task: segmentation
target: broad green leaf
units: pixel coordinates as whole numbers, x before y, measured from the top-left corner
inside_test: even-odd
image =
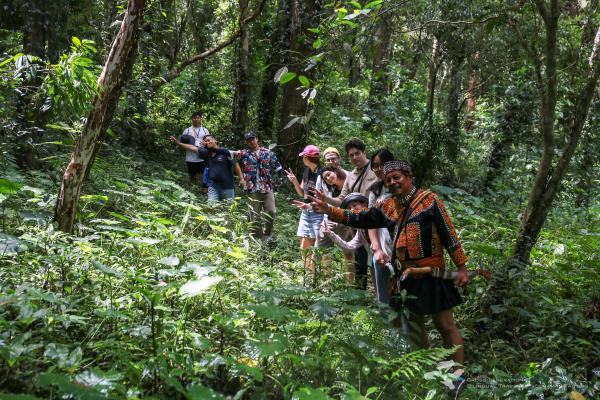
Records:
[[[282,321],[290,319],[297,317],[296,313],[292,310],[288,308],[283,306],[263,304],[254,304],[252,305],[248,305],[247,308],[253,311],[257,317],[269,320],[276,321]]]
[[[338,309],[332,306],[326,299],[320,299],[309,307],[314,313],[318,315],[320,319],[324,320],[329,319],[335,315],[338,311]]]
[[[191,386],[187,390],[187,395],[188,399],[193,400],[225,400],[225,396],[217,392],[212,389],[207,387],[200,384],[196,384]]]
[[[7,179],[1,178],[0,179],[0,193],[9,194],[13,194],[23,187],[23,184],[16,182],[11,181]]]
[[[130,218],[122,214],[116,212],[110,211],[109,210],[108,214],[114,217],[124,221],[129,221],[130,219]]]
[[[180,289],[180,293],[184,298],[188,297],[192,297],[201,294],[220,282],[223,278],[219,276],[213,277],[206,276],[198,280],[192,280],[183,285]]]
[[[284,66],[277,71],[274,76],[274,82],[279,84],[281,77],[288,73],[288,68],[285,66]]]
[[[264,332],[259,334],[252,340],[256,343],[249,345],[254,348],[257,352],[260,357],[265,357],[272,356],[284,353],[288,349],[289,343],[287,337],[280,333]]]
[[[27,249],[27,248],[23,241],[13,236],[0,233],[0,255],[12,255],[16,254],[21,253]]]
[[[327,394],[320,389],[311,388],[306,386],[300,388],[294,392],[292,396],[292,400],[327,400],[332,399]]]
[[[234,376],[240,376],[245,375],[250,377],[258,382],[263,382],[263,374],[260,369],[255,367],[256,361],[249,358],[247,362],[245,359],[246,363],[242,363],[242,362],[232,365],[229,372]],[[247,365],[252,364],[254,365]]]
[[[377,0],[370,2],[365,5],[364,8],[367,9],[371,9],[382,4],[383,0]]]
[[[121,277],[122,275],[121,273],[105,265],[98,261],[94,260],[93,259],[92,264],[93,266],[107,275],[117,277]]]
[[[160,240],[158,239],[144,237],[142,238],[128,238],[127,241],[128,242],[139,245],[143,244],[144,245],[152,245],[156,244],[160,242]]]
[[[176,256],[168,256],[170,257],[165,257],[158,260],[158,263],[162,265],[174,267],[180,264],[180,259]]]
[[[318,49],[321,48],[323,43],[321,39],[319,37],[318,39],[314,41],[312,46],[314,49]]]
[[[280,79],[279,82],[280,84],[284,84],[290,81],[296,77],[296,73],[292,72],[288,72],[284,74],[283,74]]]
[[[284,130],[289,128],[299,121],[300,121],[301,117],[294,117],[287,123],[283,129]]]
[[[66,360],[69,354],[69,350],[67,346],[62,344],[53,343],[49,343],[46,347],[43,355],[48,358],[56,360],[60,362]]]
[[[298,78],[298,79],[300,82],[304,87],[308,87],[310,86],[310,82],[308,78],[307,77],[303,75],[299,75]]]
[[[88,370],[81,373],[76,376],[75,379],[79,384],[89,387],[100,389],[112,389],[116,383],[122,379],[122,375],[120,373],[111,371],[107,372],[93,368],[95,369]]]

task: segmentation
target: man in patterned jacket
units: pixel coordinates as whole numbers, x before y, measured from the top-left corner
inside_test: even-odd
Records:
[[[453,355],[453,360],[462,365],[464,361],[463,339],[454,322],[452,308],[463,303],[456,287],[463,287],[468,281],[466,266],[467,259],[448,213],[439,196],[429,190],[417,189],[413,184],[412,174],[409,164],[403,161],[390,161],[384,165],[385,179],[393,196],[386,200],[381,209],[371,208],[357,213],[328,205],[319,195],[312,201],[313,211],[327,213],[330,220],[358,228],[373,228],[388,227],[395,249],[392,260],[402,269],[413,267],[432,267],[445,268],[443,249],[445,248],[458,270],[457,278],[453,281],[427,275],[419,277],[410,276],[400,283],[410,297],[403,302],[409,311],[410,329],[409,337],[414,345],[424,348],[429,347],[424,324],[424,315],[431,315],[436,328],[441,335],[446,347],[461,346]],[[454,390],[459,391],[464,387],[464,377],[458,376]],[[458,370],[457,375],[461,375],[463,370]],[[395,306],[399,305],[397,300]]]
[[[269,149],[259,146],[258,137],[254,132],[250,131],[244,135],[248,148],[231,153],[240,161],[243,176],[243,180],[240,181],[240,185],[248,195],[252,207],[255,224],[253,231],[253,235],[258,239],[264,239],[268,241],[271,235],[274,219],[276,215],[276,210],[271,171],[278,173],[281,177],[285,176],[284,171],[275,154]]]

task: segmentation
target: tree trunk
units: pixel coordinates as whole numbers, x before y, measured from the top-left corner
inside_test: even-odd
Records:
[[[441,64],[438,60],[439,56],[440,45],[438,39],[434,36],[432,41],[431,58],[429,65],[427,88],[428,93],[425,114],[425,121],[418,135],[418,147],[415,152],[416,156],[412,161],[413,167],[414,180],[417,186],[423,186],[431,175],[434,169],[433,164],[433,158],[439,146],[439,133],[437,128],[433,126],[434,105],[435,91],[436,86],[438,69]]]
[[[352,51],[356,44],[358,35],[357,30],[352,32],[352,40],[348,54],[349,58],[348,65],[348,69],[349,73],[348,78],[348,87],[353,88],[357,86],[360,80],[361,74],[361,70],[360,53],[356,54]]]
[[[241,22],[248,16],[248,0],[239,0],[240,18],[240,37],[238,53],[237,72],[237,80],[233,104],[232,121],[232,132],[235,139],[241,138],[247,127],[248,121],[249,80],[250,80],[249,71],[249,34],[248,27]]]
[[[270,46],[270,50],[268,58],[268,66],[263,78],[259,107],[258,108],[258,127],[259,137],[265,139],[274,140],[274,120],[279,83],[274,82],[274,77],[277,71],[285,64],[289,57],[285,54],[285,50],[289,48],[289,32],[287,29],[290,23],[290,0],[280,0],[278,4],[276,27],[271,31]]]
[[[545,26],[546,32],[544,56],[544,75],[539,75],[543,90],[541,94],[542,100],[540,111],[540,131],[543,137],[543,153],[540,163],[523,217],[514,249],[505,271],[493,279],[490,287],[491,299],[498,300],[504,296],[509,285],[506,275],[509,268],[523,269],[528,265],[532,249],[538,238],[580,138],[600,76],[600,27],[598,30],[595,39],[584,86],[576,92],[575,104],[566,120],[568,124],[568,140],[557,162],[553,166],[553,159],[555,152],[555,139],[554,132],[557,97],[557,57],[558,19],[560,12],[558,0],[551,0],[549,8],[542,0],[536,0],[537,7]]]
[[[600,148],[594,141],[594,132],[598,132],[600,125],[598,122],[598,116],[600,116],[600,102],[596,100],[592,106],[592,110],[589,115],[594,115],[596,120],[594,124],[589,120],[586,131],[582,137],[582,142],[581,147],[583,152],[580,163],[577,169],[577,177],[575,185],[576,197],[574,202],[576,207],[581,208],[586,208],[590,206],[593,195],[592,190],[593,180],[596,175],[593,168],[598,164],[598,152]]]
[[[429,63],[428,72],[427,90],[428,96],[427,95],[426,114],[426,121],[427,125],[431,127],[433,124],[434,107],[435,91],[437,78],[437,74],[439,66],[438,59],[440,47],[439,40],[434,36],[432,41],[432,45],[431,58]]]
[[[461,105],[461,70],[462,60],[458,59],[452,59],[449,64],[448,90],[446,119],[447,137],[446,144],[448,157],[453,165],[458,161],[460,149],[460,126],[459,117]]]
[[[135,57],[135,49],[139,35],[139,29],[141,25],[142,15],[145,0],[128,0],[127,9],[122,22],[121,27],[112,44],[111,49],[97,84],[97,93],[94,97],[91,111],[87,115],[86,123],[76,143],[70,160],[65,170],[55,210],[55,218],[61,231],[71,233],[73,229],[81,188],[88,175],[103,136],[110,121],[127,77],[128,68],[130,68]]]
[[[467,101],[465,117],[464,125],[466,130],[469,131],[473,130],[475,125],[474,114],[476,110],[476,89],[478,84],[479,76],[479,72],[477,68],[472,68],[469,77],[469,86],[467,92]]]
[[[45,23],[46,19],[46,2],[43,0],[31,0],[25,8],[25,14],[23,30],[23,50],[25,54],[32,55],[42,58],[45,57],[45,48],[47,36]]]
[[[363,129],[368,131],[375,129],[379,134],[383,133],[382,119],[384,115],[383,104],[384,99],[389,93],[389,87],[388,70],[391,40],[391,19],[386,10],[379,15],[379,19],[374,37],[373,56],[373,61],[371,71],[371,81],[367,111],[369,119],[363,126]]]
[[[534,145],[529,138],[533,137],[533,128],[531,121],[535,119],[534,116],[537,100],[529,82],[520,82],[514,89],[507,89],[507,96],[505,96],[503,111],[498,115],[497,122],[500,133],[500,137],[493,143],[491,152],[485,177],[481,186],[483,189],[492,188],[494,182],[500,175],[509,157],[513,151],[513,147],[517,144],[529,146]]]
[[[299,169],[299,159],[298,155],[306,143],[308,132],[307,124],[298,122],[286,128],[293,118],[306,116],[308,111],[308,98],[303,98],[301,94],[304,90],[298,79],[294,79],[285,84],[283,93],[281,115],[278,132],[278,144],[282,151],[281,158],[284,166]],[[289,54],[293,57],[289,66],[289,71],[294,72],[299,75],[305,75],[310,79],[312,75],[312,69],[306,70],[306,60],[313,54],[312,35],[307,29],[316,26],[316,17],[322,7],[318,0],[301,1],[297,0],[291,0],[290,43]]]

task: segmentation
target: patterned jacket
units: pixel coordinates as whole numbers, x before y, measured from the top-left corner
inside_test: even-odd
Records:
[[[273,152],[261,146],[259,149],[255,151],[248,149],[241,150],[236,152],[236,156],[240,161],[242,171],[244,179],[244,190],[248,193],[268,193],[273,191],[273,186],[271,172],[273,170],[278,173],[284,169]]]
[[[386,199],[381,209],[372,208],[356,213],[338,208],[333,208],[329,217],[332,221],[340,222],[353,227],[368,229],[386,227],[390,230],[391,237],[397,239],[394,245],[397,259],[402,262],[406,262],[428,259],[441,259],[442,265],[435,265],[443,267],[443,247],[447,250],[454,264],[460,266],[467,262],[467,258],[463,250],[459,239],[447,211],[440,198],[434,193],[428,190],[418,190],[413,198],[411,205],[412,210],[402,231],[397,234],[396,230],[404,214],[405,207],[393,197]]]

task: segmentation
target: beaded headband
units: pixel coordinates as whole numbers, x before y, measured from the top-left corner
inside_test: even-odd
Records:
[[[384,164],[384,175],[386,175],[391,172],[394,171],[399,171],[403,173],[408,175],[412,175],[411,167],[410,166],[406,161],[400,160],[391,160],[393,161],[389,161]]]

